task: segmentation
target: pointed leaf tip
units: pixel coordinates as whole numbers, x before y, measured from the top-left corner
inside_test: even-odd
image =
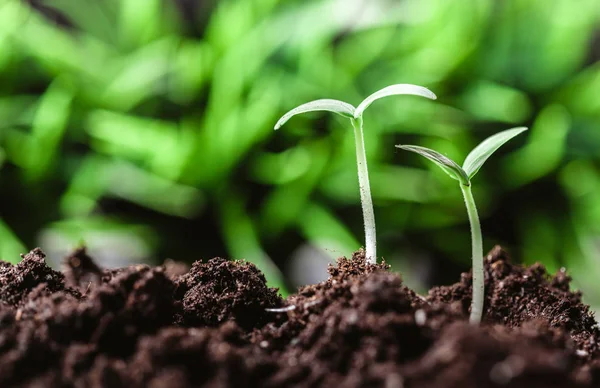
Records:
[[[527,127],[517,127],[503,131],[489,137],[482,142],[472,150],[466,158],[463,164],[463,169],[468,175],[470,179],[475,175],[490,156],[504,144],[516,136],[528,129]]]
[[[421,86],[409,84],[394,84],[386,87],[372,94],[361,102],[354,112],[354,118],[358,118],[363,114],[367,107],[377,100],[388,96],[397,95],[416,95],[428,98],[434,100],[438,97],[433,92],[426,88]]]
[[[398,148],[416,153],[432,161],[452,178],[457,180],[466,185],[470,184],[469,178],[463,169],[456,163],[444,155],[436,151],[423,147],[412,145],[397,145],[394,147]]]
[[[353,118],[355,108],[351,105],[342,101],[330,99],[319,99],[301,105],[289,111],[280,118],[273,129],[277,130],[287,122],[291,118],[296,115],[303,113],[319,111],[327,111],[342,115],[343,116],[349,118]]]

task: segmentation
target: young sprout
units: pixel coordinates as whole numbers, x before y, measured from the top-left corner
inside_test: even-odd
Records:
[[[363,113],[374,101],[388,96],[408,94],[421,96],[432,99],[436,99],[436,95],[424,87],[408,84],[396,84],[384,88],[372,94],[355,107],[343,101],[328,99],[321,99],[306,103],[291,110],[281,117],[274,127],[276,131],[292,117],[298,114],[317,111],[329,111],[340,115],[349,119],[354,129],[360,195],[363,214],[365,233],[366,257],[368,262],[376,263],[376,232],[373,205],[371,196],[364,142],[363,129]]]
[[[432,161],[446,172],[450,177],[459,181],[466,206],[471,229],[472,245],[472,284],[473,292],[470,316],[470,323],[478,324],[482,320],[484,296],[484,279],[482,239],[481,228],[475,203],[471,190],[471,180],[488,158],[505,143],[528,128],[519,127],[500,132],[486,139],[471,151],[465,160],[462,168],[455,162],[443,155],[433,150],[413,145],[395,145],[399,148],[417,153]]]

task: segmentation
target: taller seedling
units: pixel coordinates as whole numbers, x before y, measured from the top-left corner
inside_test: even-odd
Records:
[[[466,158],[462,168],[455,162],[443,155],[433,150],[423,147],[411,145],[396,145],[396,147],[417,153],[436,163],[441,168],[451,177],[459,181],[466,206],[471,228],[472,246],[472,284],[473,292],[470,317],[470,322],[476,324],[481,321],[483,311],[484,293],[484,278],[483,257],[482,236],[480,222],[471,189],[471,180],[488,158],[500,147],[511,139],[527,129],[523,127],[518,127],[501,132],[486,139],[475,148],[471,152]]]
[[[407,94],[421,96],[432,99],[436,99],[436,95],[424,87],[408,84],[395,84],[382,89],[372,94],[360,103],[357,108],[343,101],[328,99],[320,99],[299,106],[291,110],[281,117],[275,126],[275,130],[279,129],[282,125],[295,115],[308,112],[321,111],[328,111],[339,114],[349,119],[354,129],[360,195],[363,213],[366,245],[366,257],[368,262],[376,263],[376,231],[373,206],[370,190],[367,163],[364,144],[363,127],[363,121],[362,116],[367,107],[377,100],[387,96]]]

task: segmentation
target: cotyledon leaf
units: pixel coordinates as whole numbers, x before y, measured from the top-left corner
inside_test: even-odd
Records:
[[[447,157],[436,151],[423,147],[412,145],[396,145],[397,148],[409,151],[414,152],[432,161],[448,174],[449,176],[465,185],[470,185],[470,181],[465,171],[456,163]]]
[[[518,127],[503,131],[487,138],[471,151],[463,163],[463,169],[470,179],[478,172],[481,167],[490,156],[504,144],[527,129],[526,127]]]
[[[361,102],[354,112],[354,118],[360,117],[369,105],[370,106],[374,101],[392,95],[417,95],[435,100],[437,98],[435,94],[425,87],[409,84],[394,84],[386,87],[370,95]]]
[[[299,114],[318,111],[328,111],[339,114],[348,118],[353,118],[354,114],[355,108],[351,105],[342,101],[331,99],[319,99],[301,105],[291,110],[282,116],[275,125],[275,130],[279,129],[284,124],[292,117]]]

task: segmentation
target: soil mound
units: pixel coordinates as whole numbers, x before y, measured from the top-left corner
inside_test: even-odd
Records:
[[[150,267],[142,265],[110,270],[100,269],[82,249],[66,259],[66,276],[47,267],[39,248],[26,255],[19,265],[0,263],[0,368],[0,386],[49,387],[295,387],[535,387],[600,387],[599,329],[588,307],[581,303],[581,294],[569,290],[569,278],[563,270],[551,277],[540,264],[526,267],[511,264],[503,251],[496,247],[485,259],[486,298],[483,325],[475,326],[467,324],[472,279],[467,272],[455,285],[433,288],[427,297],[419,296],[403,285],[400,275],[389,272],[387,264],[368,265],[362,251],[329,267],[330,278],[324,282],[304,287],[284,301],[266,285],[264,277],[253,264],[214,259],[206,263],[196,262],[185,274],[182,266]]]
[[[205,326],[215,327],[228,320],[234,320],[241,328],[248,329],[264,325],[270,317],[265,309],[280,306],[282,302],[275,289],[267,288],[265,277],[253,264],[242,261],[233,262],[220,258],[214,258],[205,263],[199,261],[195,262],[189,272],[181,276],[176,282],[175,299],[182,302],[182,311],[178,320],[179,324],[190,327]]]

